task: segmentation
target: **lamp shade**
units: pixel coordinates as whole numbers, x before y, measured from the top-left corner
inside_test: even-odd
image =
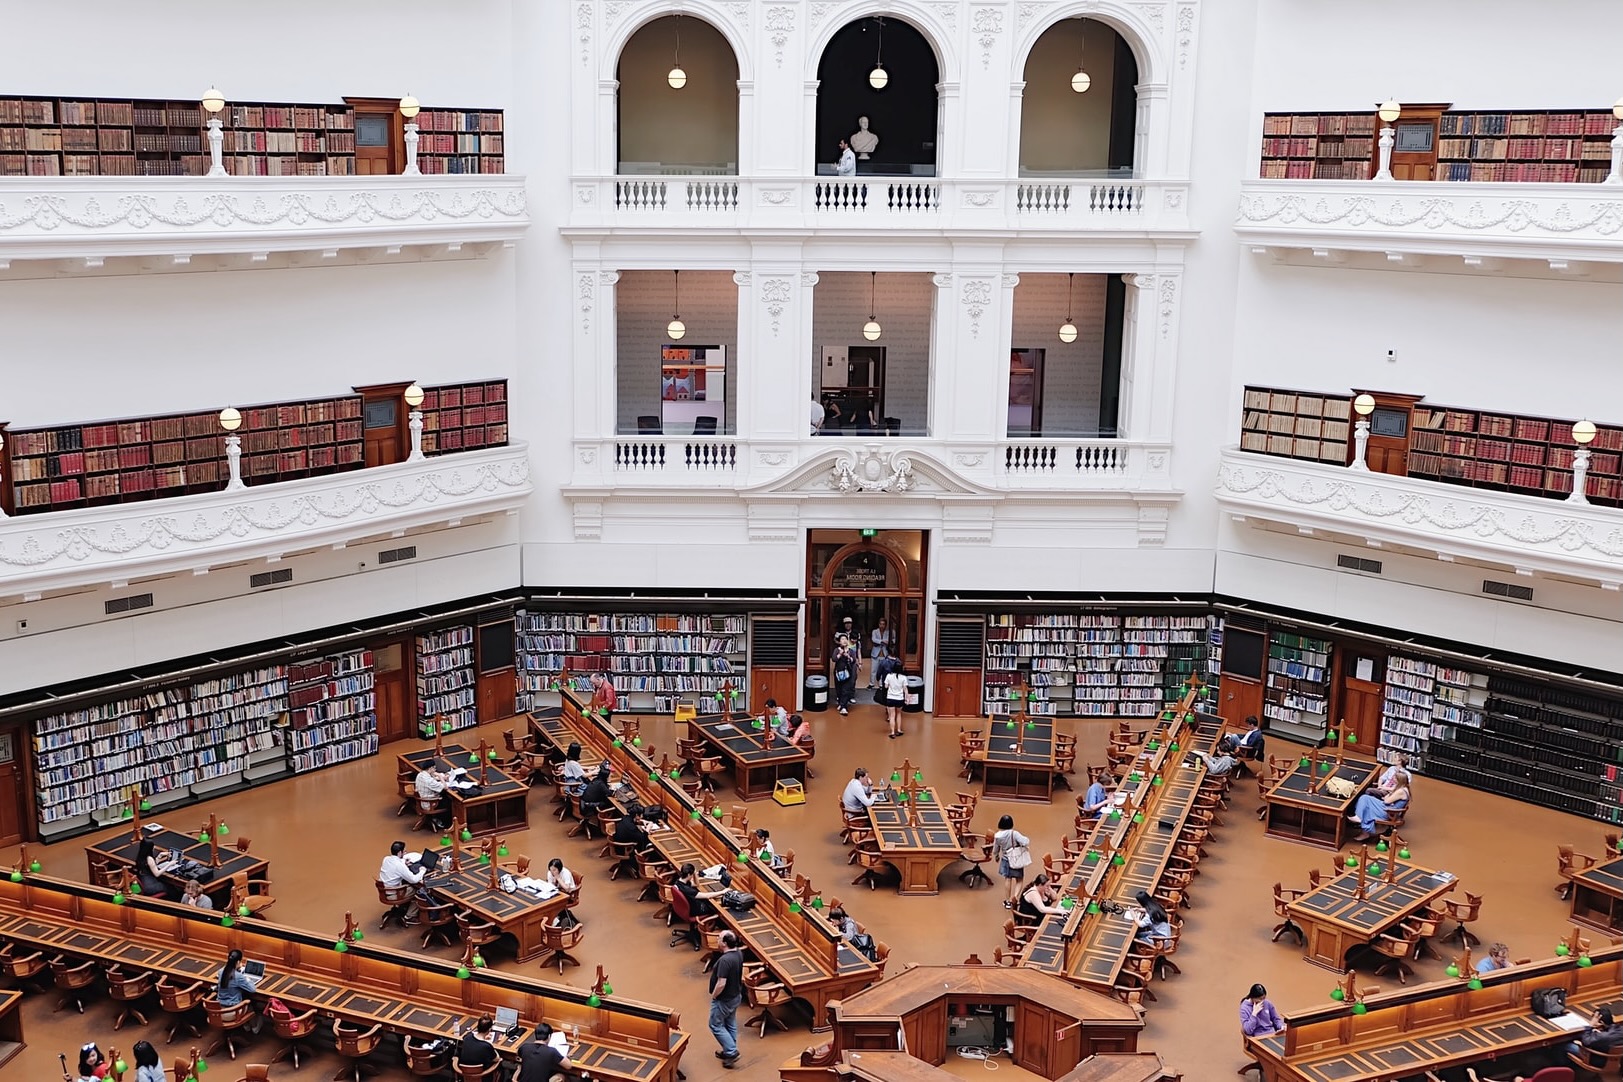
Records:
[[[418,408],[424,400],[425,394],[421,386],[414,382],[403,393],[404,402],[412,409]]]
[[[1091,85],[1091,76],[1083,70],[1079,69],[1071,78],[1071,88],[1074,92],[1079,94],[1084,93],[1090,89]]]
[[[409,93],[400,100],[398,108],[402,116],[408,120],[413,119],[420,111],[420,102]]]
[[[669,71],[667,75],[667,82],[671,88],[679,90],[685,87],[687,80],[687,74],[684,69],[679,66],[673,66]]]
[[[1367,417],[1374,411],[1376,404],[1372,396],[1366,393],[1357,395],[1353,402],[1353,408],[1360,417]]]
[[[684,322],[678,317],[673,317],[667,326],[666,331],[668,337],[673,341],[679,341],[686,335],[686,327]]]
[[[1612,110],[1614,117],[1620,121],[1623,121],[1623,97],[1620,97],[1614,104]]]
[[[875,68],[869,73],[868,80],[872,89],[877,90],[883,90],[888,84],[888,74],[881,64],[876,64]]]
[[[875,319],[871,319],[864,324],[862,331],[864,338],[869,341],[876,341],[881,337],[882,331],[881,325]]]
[[[219,413],[219,421],[221,428],[228,432],[234,432],[241,426],[242,420],[240,412],[233,407],[226,407]]]
[[[1574,441],[1581,446],[1585,446],[1592,442],[1598,432],[1594,423],[1586,419],[1576,422],[1572,427],[1572,433]]]
[[[225,104],[225,100],[220,90],[211,86],[203,95],[201,99],[202,108],[208,113],[212,114],[220,112]]]
[[[1068,318],[1066,322],[1062,324],[1058,331],[1058,336],[1060,341],[1067,344],[1075,342],[1078,337],[1078,329],[1074,323]]]
[[[1398,119],[1401,114],[1401,105],[1394,99],[1388,99],[1378,107],[1378,116],[1383,123],[1390,124]]]

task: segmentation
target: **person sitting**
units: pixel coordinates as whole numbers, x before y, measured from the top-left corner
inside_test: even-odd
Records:
[[[560,858],[555,857],[548,861],[546,879],[561,892],[568,893],[577,889],[577,881],[575,876],[563,863]]]
[[[765,706],[765,718],[768,725],[779,738],[787,738],[789,734],[791,725],[789,712],[784,708],[778,705],[775,699],[767,699]]]
[[[243,1003],[256,992],[259,979],[244,972],[241,968],[243,953],[237,949],[231,949],[217,979],[216,997],[218,1004],[223,1008],[235,1007]],[[256,1015],[248,1027],[252,1033],[258,1033],[261,1025],[261,1019]]]
[[[1091,784],[1077,800],[1080,813],[1085,817],[1097,818],[1105,813],[1113,802],[1113,795],[1103,784],[1109,775],[1104,769],[1099,769],[1094,772]]]
[[[1248,1036],[1268,1036],[1284,1032],[1286,1024],[1273,1004],[1267,998],[1267,990],[1261,983],[1254,983],[1240,1005],[1240,1019],[1243,1035]]]
[[[423,801],[439,801],[439,809],[432,822],[436,828],[443,830],[448,828],[451,822],[451,816],[447,807],[444,795],[451,782],[451,775],[434,770],[431,766],[426,766],[417,774],[414,784],[419,799]]]
[[[812,738],[811,723],[798,713],[789,715],[786,730],[782,735],[788,745],[794,746],[801,744]]]
[[[491,1014],[481,1014],[474,1025],[463,1033],[458,1051],[458,1061],[462,1065],[486,1067],[498,1061],[499,1056],[493,1042],[494,1021]]]
[[[726,890],[725,885],[713,890],[702,890],[697,881],[697,871],[695,865],[690,862],[684,864],[679,870],[673,886],[682,892],[688,901],[690,913],[695,916],[714,915],[715,909],[710,899],[719,898]]]
[[[843,906],[836,906],[829,911],[828,918],[833,927],[837,930],[843,939],[849,940],[859,934],[860,929],[856,921],[851,918]]]
[[[1022,893],[1015,909],[1018,918],[1023,922],[1034,924],[1039,923],[1045,914],[1064,914],[1068,911],[1057,903],[1058,887],[1049,880],[1047,873],[1039,873],[1028,888]]]
[[[637,853],[647,850],[651,844],[643,817],[641,806],[633,804],[627,810],[625,815],[616,823],[613,838],[614,843],[633,845]]]
[[[552,1042],[553,1030],[549,1023],[541,1022],[536,1027],[530,1039],[521,1045],[518,1051],[518,1069],[513,1082],[554,1082],[565,1077],[562,1072],[573,1065],[567,1055]]]
[[[1238,770],[1242,773],[1249,773],[1244,763],[1248,761],[1262,761],[1264,757],[1265,738],[1256,715],[1250,715],[1245,720],[1246,730],[1234,737],[1234,755],[1238,762]]]
[[[1582,1033],[1578,1039],[1565,1045],[1562,1050],[1570,1056],[1577,1057],[1585,1050],[1591,1053],[1605,1054],[1616,1051],[1623,1046],[1623,1026],[1615,1023],[1612,1009],[1603,1005],[1597,1009],[1592,1019],[1591,1026]],[[1588,1058],[1590,1064],[1598,1068],[1604,1065],[1591,1054]]]
[[[1508,968],[1510,964],[1508,946],[1502,942],[1495,942],[1490,946],[1487,956],[1478,961],[1475,966],[1475,972],[1479,974],[1485,974]]]
[[[1406,771],[1397,775],[1395,788],[1383,793],[1372,791],[1359,796],[1347,820],[1359,824],[1362,833],[1355,841],[1362,842],[1374,838],[1378,831],[1378,822],[1389,819],[1392,813],[1406,806],[1409,799],[1409,776]]]
[[[1141,911],[1136,919],[1138,927],[1135,938],[1141,941],[1152,942],[1157,939],[1169,939],[1173,935],[1168,912],[1147,891],[1140,889],[1134,897]]]
[[[192,907],[211,911],[214,907],[212,899],[202,891],[202,885],[199,880],[193,878],[186,882],[181,899],[182,904]]]
[[[161,878],[161,868],[163,856],[167,856],[167,851],[159,849],[150,837],[143,836],[138,846],[135,861],[135,874],[142,893],[148,897],[160,899],[168,897],[168,892]]]
[[[107,1076],[110,1065],[100,1051],[96,1043],[90,1042],[81,1047],[79,1058],[79,1082],[95,1082]]]
[[[1378,793],[1382,794],[1390,792],[1398,786],[1398,778],[1407,776],[1407,769],[1410,760],[1407,754],[1399,753],[1394,762],[1387,767],[1379,777],[1373,788]]]
[[[567,749],[562,767],[558,776],[565,795],[580,795],[585,788],[587,783],[585,772],[581,762],[581,746],[576,742],[572,742]]]
[[[404,924],[413,925],[419,923],[419,905],[425,901],[431,904],[433,900],[422,885],[432,869],[413,865],[404,859],[406,847],[404,841],[396,840],[391,845],[389,854],[383,859],[379,872],[378,879],[386,889],[395,889],[408,884],[419,888],[409,903],[402,919]]]
[[[770,832],[765,828],[757,828],[753,831],[754,845],[757,858],[775,868],[783,866],[785,862],[776,852],[770,837]]]
[[[611,765],[607,759],[600,763],[591,781],[586,784],[580,795],[580,806],[583,817],[595,816],[601,810],[609,806],[611,789],[609,782]]]
[[[874,794],[874,787],[865,768],[859,767],[855,770],[853,780],[847,783],[842,795],[842,806],[845,811],[854,815],[860,814],[873,805],[879,797]]]
[[[1235,743],[1233,737],[1223,737],[1217,744],[1215,755],[1195,749],[1189,753],[1199,759],[1206,765],[1209,774],[1215,776],[1224,776],[1235,770],[1238,761],[1234,756]]]
[[[169,1082],[169,1077],[162,1066],[160,1058],[154,1046],[149,1041],[143,1040],[135,1043],[132,1050],[135,1067],[135,1082]]]

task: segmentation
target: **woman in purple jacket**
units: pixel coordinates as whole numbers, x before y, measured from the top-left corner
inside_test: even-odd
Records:
[[[1274,1006],[1268,999],[1265,987],[1259,983],[1252,985],[1247,996],[1240,1004],[1240,1018],[1243,1035],[1248,1036],[1264,1037],[1283,1032],[1287,1026]]]

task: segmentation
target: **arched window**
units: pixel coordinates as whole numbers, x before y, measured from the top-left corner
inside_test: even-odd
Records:
[[[618,174],[737,175],[739,158],[738,61],[726,38],[710,24],[692,16],[675,15],[658,18],[639,28],[625,44],[618,62]]]
[[[1047,29],[1032,46],[1023,74],[1019,176],[1133,175],[1139,68],[1129,44],[1111,26],[1093,18],[1064,19]]]
[[[937,160],[939,63],[930,42],[913,26],[894,18],[869,17],[852,22],[835,33],[824,50],[818,65],[815,160],[820,174],[836,173],[840,157],[840,140],[851,143],[858,175],[935,175]]]

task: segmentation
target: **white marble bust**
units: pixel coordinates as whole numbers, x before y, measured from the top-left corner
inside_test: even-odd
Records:
[[[863,116],[858,119],[859,130],[852,135],[848,141],[851,149],[855,151],[859,159],[869,159],[871,154],[876,150],[879,142],[878,137],[869,130],[869,117]]]

